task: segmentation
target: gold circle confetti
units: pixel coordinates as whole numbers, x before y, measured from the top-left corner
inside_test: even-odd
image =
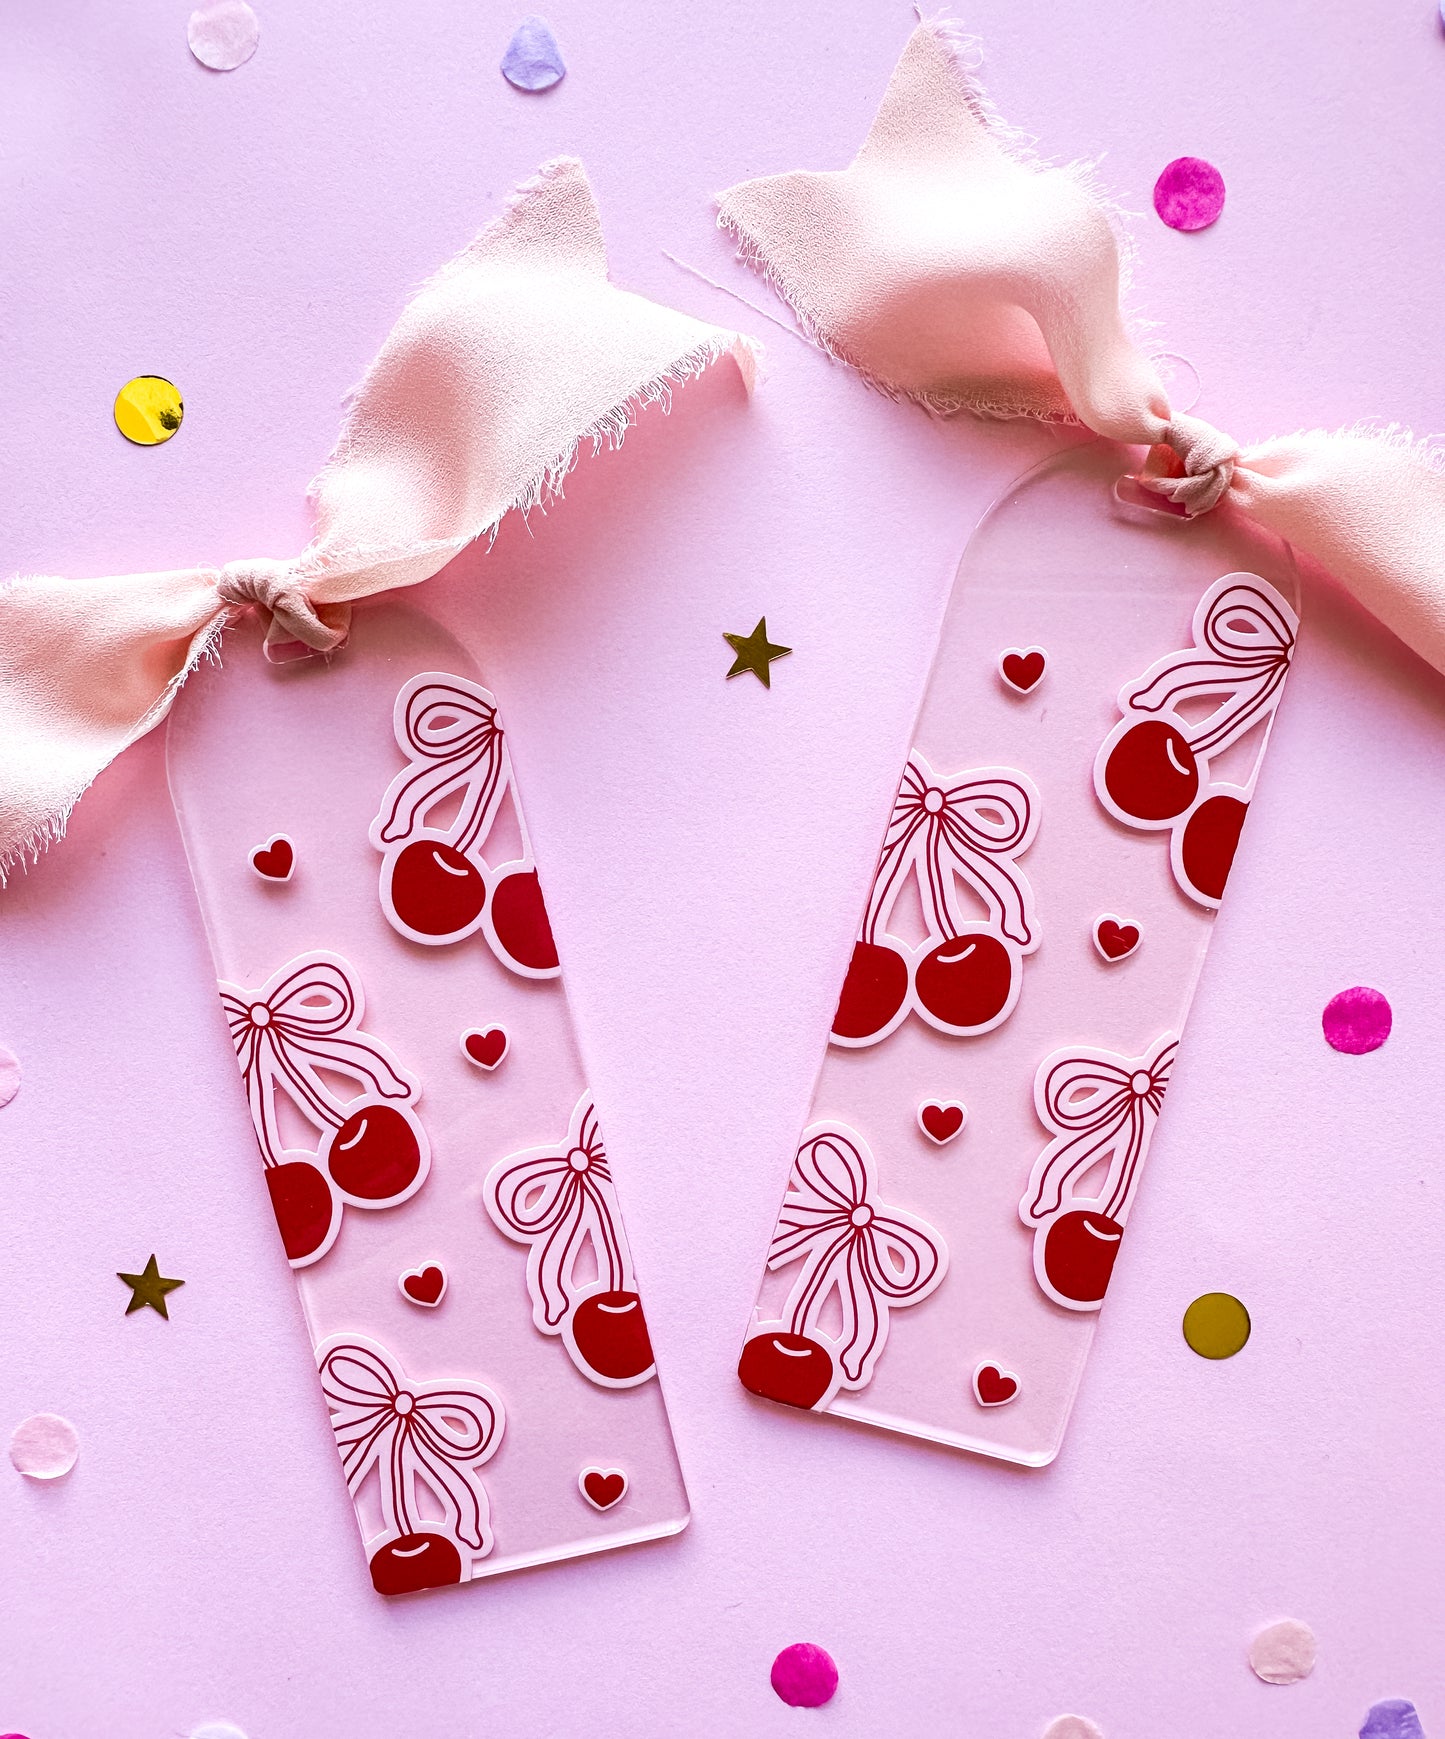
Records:
[[[1190,1304],[1183,1317],[1183,1335],[1189,1347],[1201,1357],[1217,1360],[1233,1357],[1243,1349],[1251,1335],[1251,1321],[1247,1310],[1240,1300],[1228,1293],[1216,1292],[1202,1295]]]
[[[174,384],[162,377],[142,374],[128,381],[117,394],[113,409],[116,426],[127,440],[139,445],[154,445],[168,441],[180,428],[184,413],[182,398]]]

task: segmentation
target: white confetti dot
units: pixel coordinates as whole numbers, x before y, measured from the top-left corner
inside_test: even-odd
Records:
[[[249,60],[256,50],[259,38],[259,21],[247,0],[213,0],[212,4],[198,8],[190,16],[187,32],[188,45],[195,58],[208,68],[219,71],[234,70]]]
[[[241,1729],[229,1722],[207,1722],[192,1730],[189,1739],[247,1739],[247,1736]]]
[[[1255,1636],[1249,1651],[1249,1664],[1258,1678],[1270,1684],[1291,1684],[1307,1678],[1313,1670],[1316,1659],[1316,1639],[1308,1626],[1296,1620],[1287,1619],[1266,1627]]]
[[[0,1045],[0,1108],[9,1103],[18,1092],[21,1084],[21,1070],[19,1060],[7,1047]]]
[[[10,1441],[10,1457],[15,1468],[27,1477],[39,1480],[51,1480],[63,1477],[71,1471],[78,1457],[79,1439],[74,1426],[65,1418],[52,1414],[38,1414],[27,1419],[15,1428]]]
[[[1078,1715],[1067,1714],[1055,1718],[1045,1730],[1042,1739],[1104,1739],[1103,1731],[1091,1720]]]

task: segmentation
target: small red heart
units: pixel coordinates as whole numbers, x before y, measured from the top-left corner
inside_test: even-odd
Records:
[[[293,844],[287,836],[279,834],[274,836],[262,846],[255,848],[251,855],[251,864],[256,873],[265,879],[276,881],[289,881],[294,868],[295,856]]]
[[[598,1511],[609,1509],[619,1502],[626,1493],[628,1482],[623,1470],[592,1467],[583,1470],[579,1479],[579,1486],[585,1499]]]
[[[400,1286],[403,1293],[411,1302],[430,1307],[438,1305],[446,1291],[447,1281],[444,1269],[439,1264],[429,1264],[405,1273],[400,1277]]]
[[[495,1069],[506,1055],[509,1047],[509,1039],[506,1030],[498,1025],[487,1029],[472,1029],[462,1036],[462,1052],[473,1063],[486,1070]]]
[[[966,1107],[955,1102],[942,1103],[926,1102],[918,1108],[918,1121],[921,1129],[931,1140],[940,1145],[949,1141],[961,1131],[966,1119]]]
[[[1012,1400],[1018,1392],[1019,1384],[1016,1376],[1002,1370],[994,1363],[982,1363],[975,1371],[973,1384],[976,1397],[980,1404],[986,1406],[997,1406]]]
[[[1046,667],[1046,654],[1043,648],[1033,647],[1025,649],[1010,649],[1000,656],[998,668],[1003,679],[1010,687],[1020,693],[1026,693],[1032,690],[1042,678]]]
[[[1135,924],[1122,922],[1112,915],[1103,915],[1096,922],[1094,933],[1095,944],[1102,957],[1109,962],[1116,962],[1130,955],[1139,945],[1141,938],[1140,928]]]

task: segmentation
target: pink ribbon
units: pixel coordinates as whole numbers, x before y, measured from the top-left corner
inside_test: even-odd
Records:
[[[927,761],[916,752],[909,757],[886,834],[861,937],[871,943],[911,869],[916,872],[937,937],[958,935],[963,921],[956,904],[954,877],[959,875],[977,891],[1004,935],[1028,951],[1033,941],[1031,886],[1012,860],[1031,841],[1036,825],[1036,795],[1016,776],[1002,770],[966,772],[951,780],[937,778]]]
[[[618,1228],[620,1216],[596,1113],[590,1099],[584,1099],[575,1115],[568,1146],[563,1150],[525,1153],[505,1162],[490,1173],[485,1186],[488,1209],[506,1235],[530,1245],[527,1276],[538,1328],[554,1334],[571,1311],[577,1289],[573,1269],[589,1236],[593,1243],[605,1291],[629,1290],[632,1282],[629,1255]]]
[[[340,1127],[348,1113],[317,1073],[318,1067],[340,1071],[380,1098],[408,1101],[415,1096],[416,1083],[400,1072],[383,1045],[358,1030],[363,1008],[360,987],[352,980],[347,963],[338,956],[318,952],[292,960],[257,991],[221,982],[219,990],[263,1154],[269,1164],[277,1164],[284,1147],[275,1118],[275,1092],[278,1085],[319,1130]]]
[[[371,835],[378,848],[408,840],[430,808],[460,787],[464,792],[457,816],[448,832],[451,842],[464,854],[486,838],[509,782],[509,766],[503,732],[491,694],[459,677],[418,679],[397,709],[396,740],[412,764],[389,785]]]
[[[1055,166],[1036,156],[999,121],[977,79],[977,46],[947,20],[919,24],[902,53],[868,136],[850,165],[821,171],[794,170],[738,184],[719,197],[719,218],[821,346],[891,396],[908,398],[933,411],[1076,422],[1109,440],[1151,449],[1139,482],[1193,515],[1225,502],[1314,558],[1435,668],[1445,670],[1445,455],[1396,427],[1301,432],[1242,451],[1231,437],[1173,409],[1156,369],[1134,344],[1120,310],[1122,217],[1102,199],[1087,168]]]
[[[672,388],[730,356],[750,389],[757,361],[754,342],[617,288],[609,280],[599,214],[580,162],[558,158],[518,191],[505,211],[427,282],[400,318],[353,397],[334,455],[311,485],[317,532],[308,548],[290,560],[244,560],[229,565],[85,580],[22,576],[0,589],[0,875],[59,835],[75,802],[105,764],[162,720],[189,673],[240,617],[257,610],[268,620],[268,638],[331,652],[344,641],[351,602],[426,581],[514,510],[527,510],[557,493],[582,444],[618,443],[643,404],[667,399]]]
[[[917,1302],[937,1286],[946,1268],[946,1249],[937,1233],[923,1221],[879,1202],[870,1155],[851,1132],[829,1127],[804,1139],[797,1156],[768,1257],[770,1269],[803,1259],[804,1265],[789,1295],[784,1315],[795,1335],[813,1330],[829,1292],[836,1290],[843,1316],[837,1356],[848,1387],[864,1387],[887,1338],[889,1307]]]
[[[359,1337],[340,1337],[327,1343],[318,1353],[321,1379],[349,1489],[354,1496],[372,1467],[377,1469],[383,1517],[390,1531],[413,1534],[419,1521],[415,1484],[423,1481],[446,1506],[456,1537],[479,1555],[490,1549],[488,1500],[477,1469],[497,1451],[506,1425],[499,1399],[481,1385],[410,1383],[383,1347]]]
[[[1039,1118],[1055,1135],[1036,1162],[1020,1211],[1026,1224],[1039,1225],[1060,1211],[1066,1203],[1086,1199],[1120,1225],[1126,1218],[1168,1081],[1179,1041],[1171,1034],[1164,1034],[1143,1059],[1132,1060],[1099,1050],[1059,1051],[1044,1060],[1035,1081],[1035,1097]],[[1074,1196],[1073,1185],[1103,1161],[1108,1167],[1102,1187],[1087,1199]]]

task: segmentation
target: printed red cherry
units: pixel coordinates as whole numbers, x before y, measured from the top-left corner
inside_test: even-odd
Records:
[[[385,1595],[397,1595],[459,1583],[463,1576],[460,1554],[455,1544],[438,1534],[426,1532],[403,1535],[378,1549],[370,1561],[371,1578],[377,1591]]]
[[[327,1168],[337,1185],[347,1194],[363,1201],[383,1201],[397,1196],[411,1185],[420,1170],[421,1155],[416,1133],[407,1118],[393,1106],[369,1101],[353,1111],[330,1137],[326,1155]]]
[[[653,1367],[654,1357],[638,1294],[614,1289],[583,1298],[572,1315],[571,1334],[578,1351],[593,1372],[609,1380],[623,1382],[638,1378]]]
[[[1054,1219],[1045,1234],[1043,1260],[1045,1273],[1051,1286],[1063,1298],[1084,1306],[1099,1303],[1105,1295],[1118,1252],[1124,1228],[1111,1218],[1097,1211],[1071,1210]]]
[[[309,1161],[297,1160],[266,1167],[265,1174],[272,1205],[288,1260],[296,1262],[313,1255],[324,1243],[331,1226],[334,1206],[330,1185],[321,1171]]]
[[[908,987],[908,963],[897,949],[860,940],[855,945],[832,1028],[835,1037],[855,1040],[868,1038],[884,1029],[892,1020],[903,1003]]]
[[[391,904],[400,922],[417,934],[440,939],[457,935],[474,925],[484,908],[487,890],[480,870],[455,847],[439,839],[423,838],[407,844],[391,862],[390,889]]]
[[[1185,825],[1181,846],[1182,867],[1189,882],[1199,893],[1212,900],[1221,899],[1233,861],[1248,807],[1247,803],[1231,795],[1221,794],[1206,798],[1193,813]]]
[[[519,870],[502,877],[495,886],[492,897],[492,922],[499,943],[512,960],[533,971],[552,971],[560,964],[536,871]]]
[[[1007,1005],[1013,984],[1014,962],[1007,948],[995,935],[981,931],[950,938],[931,951],[916,966],[914,982],[917,999],[938,1022],[954,1029],[975,1029],[995,1020]]]
[[[768,1331],[751,1337],[744,1346],[738,1369],[739,1380],[751,1393],[802,1409],[813,1409],[827,1392],[833,1381],[833,1359],[824,1347],[804,1335]]]
[[[1141,821],[1166,821],[1184,813],[1193,802],[1199,790],[1199,769],[1193,750],[1179,729],[1159,719],[1137,722],[1121,736],[1108,757],[1104,771],[1104,783],[1109,795],[1121,811]]]

